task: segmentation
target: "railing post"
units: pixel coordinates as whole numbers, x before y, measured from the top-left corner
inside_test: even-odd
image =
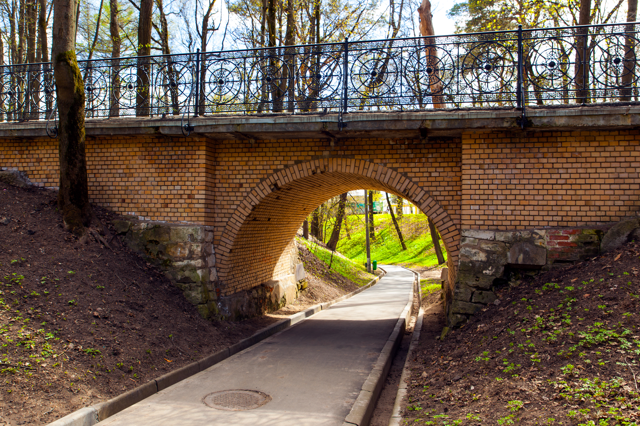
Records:
[[[196,56],[196,72],[195,79],[196,83],[194,107],[194,117],[199,117],[199,112],[200,104],[199,106],[200,86],[200,49],[197,49]]]
[[[522,25],[518,25],[518,43],[517,62],[518,60],[517,69],[517,74],[518,78],[517,85],[517,108],[522,108],[524,104],[524,95],[523,90],[524,86],[523,81],[524,77],[523,60],[523,36]]]
[[[342,107],[343,109],[343,113],[347,113],[348,105],[348,36],[344,43],[344,51],[343,74],[343,103]]]

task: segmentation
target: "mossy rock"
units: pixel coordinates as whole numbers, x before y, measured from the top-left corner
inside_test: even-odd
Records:
[[[494,302],[497,298],[497,297],[494,292],[490,291],[477,291],[473,294],[472,301],[474,303],[478,303],[482,304],[487,305]]]
[[[171,227],[170,232],[170,240],[173,242],[202,242],[204,239],[204,231],[202,227],[194,226],[186,226],[182,227]]]
[[[600,249],[602,253],[614,250],[620,247],[632,238],[636,229],[640,228],[640,218],[631,218],[622,221],[613,226],[604,236],[600,245]]]
[[[22,173],[16,170],[0,170],[0,181],[9,185],[22,188],[26,188],[32,185],[31,184],[30,180]]]
[[[132,224],[130,221],[122,220],[113,220],[112,223],[114,227],[116,234],[127,234],[131,228]]]
[[[459,314],[472,315],[479,311],[483,308],[483,305],[466,302],[460,301],[458,300],[454,300],[451,305],[450,312],[453,314]]]
[[[171,230],[170,228],[158,225],[155,225],[148,228],[142,232],[142,238],[146,241],[156,241],[159,243],[171,243]]]

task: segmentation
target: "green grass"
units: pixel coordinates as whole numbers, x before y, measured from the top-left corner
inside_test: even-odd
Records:
[[[438,280],[434,279],[422,279],[420,280],[421,290],[422,296],[425,297],[430,294],[441,290],[441,284]]]
[[[368,283],[376,276],[368,273],[367,274],[366,267],[346,258],[334,254],[332,262],[331,259],[332,252],[318,245],[299,237],[295,237],[297,242],[305,246],[320,260],[328,266],[331,261],[331,270],[336,272],[360,286],[366,285]]]
[[[437,260],[428,226],[427,217],[423,214],[405,214],[401,223],[401,229],[404,237],[407,250],[403,250],[391,218],[390,214],[375,214],[374,221],[376,232],[376,240],[371,242],[371,260],[377,260],[379,264],[399,264],[410,268],[417,266],[427,267],[437,265]],[[351,215],[347,218],[349,231],[348,233],[344,225],[341,230],[341,234],[337,249],[347,257],[361,264],[366,263],[364,216],[360,215]],[[327,224],[327,239],[329,238],[332,224]],[[446,260],[447,256],[444,246],[441,241],[441,246]]]

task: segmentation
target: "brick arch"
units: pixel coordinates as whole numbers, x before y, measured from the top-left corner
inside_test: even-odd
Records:
[[[291,273],[286,250],[292,250],[291,242],[304,219],[320,204],[330,198],[345,192],[360,189],[378,190],[399,195],[415,204],[421,211],[432,219],[441,235],[449,257],[450,284],[455,282],[455,272],[458,262],[460,232],[448,214],[428,192],[397,171],[366,160],[339,158],[327,158],[301,163],[276,172],[256,186],[241,203],[229,219],[216,249],[219,288],[223,296],[250,289],[282,274]],[[447,290],[447,297],[452,295],[452,287]]]

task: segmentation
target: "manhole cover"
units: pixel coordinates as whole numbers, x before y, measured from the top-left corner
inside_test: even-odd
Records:
[[[270,396],[262,392],[250,390],[228,390],[226,391],[220,391],[209,394],[203,398],[203,403],[212,408],[224,410],[237,411],[241,411],[254,409],[264,405],[272,400]]]

